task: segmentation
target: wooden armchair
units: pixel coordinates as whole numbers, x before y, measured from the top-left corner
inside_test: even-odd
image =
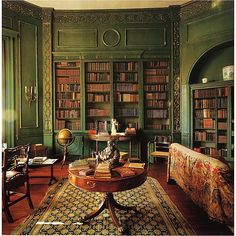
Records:
[[[21,200],[27,197],[30,208],[33,208],[32,199],[31,201],[30,193],[28,173],[28,156],[30,148],[30,144],[26,144],[28,145],[23,145],[12,148],[8,148],[4,150],[3,154],[2,171],[2,191],[3,209],[9,222],[14,222],[10,212],[9,207],[15,204]],[[22,192],[21,186],[25,186],[25,191]]]
[[[170,137],[166,136],[155,136],[154,140],[149,142],[148,145],[148,158],[150,163],[150,158],[152,158],[154,159],[154,163],[157,158],[163,158],[168,159],[169,155],[169,147],[171,143],[170,142]]]

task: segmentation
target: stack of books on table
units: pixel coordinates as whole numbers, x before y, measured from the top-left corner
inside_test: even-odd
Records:
[[[78,171],[78,174],[82,176],[86,176],[95,174],[94,173],[94,170],[90,168],[87,160],[85,159],[81,159],[83,160],[77,160],[69,164],[69,170]]]
[[[126,162],[123,167],[131,168],[144,169],[145,165],[145,163],[141,163],[129,162],[131,163],[127,162]]]
[[[47,158],[46,156],[43,157],[34,157],[32,163],[33,164],[41,164],[48,159]]]
[[[133,176],[137,173],[135,171],[128,167],[121,166],[123,167],[119,167],[112,169],[116,172],[120,174],[119,175],[122,177],[126,177]]]
[[[109,163],[99,163],[96,169],[94,176],[96,178],[111,178],[111,174],[110,167]]]

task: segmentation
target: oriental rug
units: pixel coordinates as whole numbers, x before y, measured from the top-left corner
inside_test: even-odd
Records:
[[[119,233],[117,229],[113,224],[107,210],[104,210],[102,213],[85,224],[80,223],[81,218],[88,212],[96,208],[99,204],[103,196],[102,193],[84,191],[74,187],[65,179],[54,185],[48,192],[41,204],[12,234],[19,235],[118,235]],[[147,181],[142,185],[134,189],[126,191],[114,193],[114,197],[116,201],[123,205],[133,206],[137,206],[137,211],[130,211],[116,210],[116,213],[121,223],[127,229],[124,234],[135,235],[194,235],[196,234],[177,208],[172,202],[161,186],[155,179],[148,177]]]

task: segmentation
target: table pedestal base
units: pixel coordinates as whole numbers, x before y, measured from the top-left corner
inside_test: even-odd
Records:
[[[82,222],[85,222],[99,215],[104,209],[108,209],[109,211],[109,213],[115,226],[118,228],[119,232],[123,232],[124,230],[119,221],[115,213],[115,208],[122,210],[136,210],[136,207],[132,206],[131,207],[127,206],[120,205],[120,204],[116,202],[114,198],[112,193],[106,193],[104,198],[100,205],[97,209],[86,216],[82,219]]]

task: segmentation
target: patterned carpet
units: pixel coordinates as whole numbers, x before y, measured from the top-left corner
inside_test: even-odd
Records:
[[[49,190],[40,207],[21,224],[12,234],[19,235],[115,235],[120,234],[113,224],[107,210],[103,211],[100,215],[96,217],[87,223],[82,225],[80,220],[85,214],[98,206],[102,198],[102,193],[89,192],[80,190],[71,185],[67,180],[62,180],[56,184]],[[130,211],[116,210],[116,213],[121,223],[127,229],[124,234],[133,235],[195,235],[195,233],[176,207],[171,201],[160,185],[155,179],[148,177],[147,181],[141,186],[132,190],[114,193],[114,198],[123,205],[136,206],[138,211]]]

